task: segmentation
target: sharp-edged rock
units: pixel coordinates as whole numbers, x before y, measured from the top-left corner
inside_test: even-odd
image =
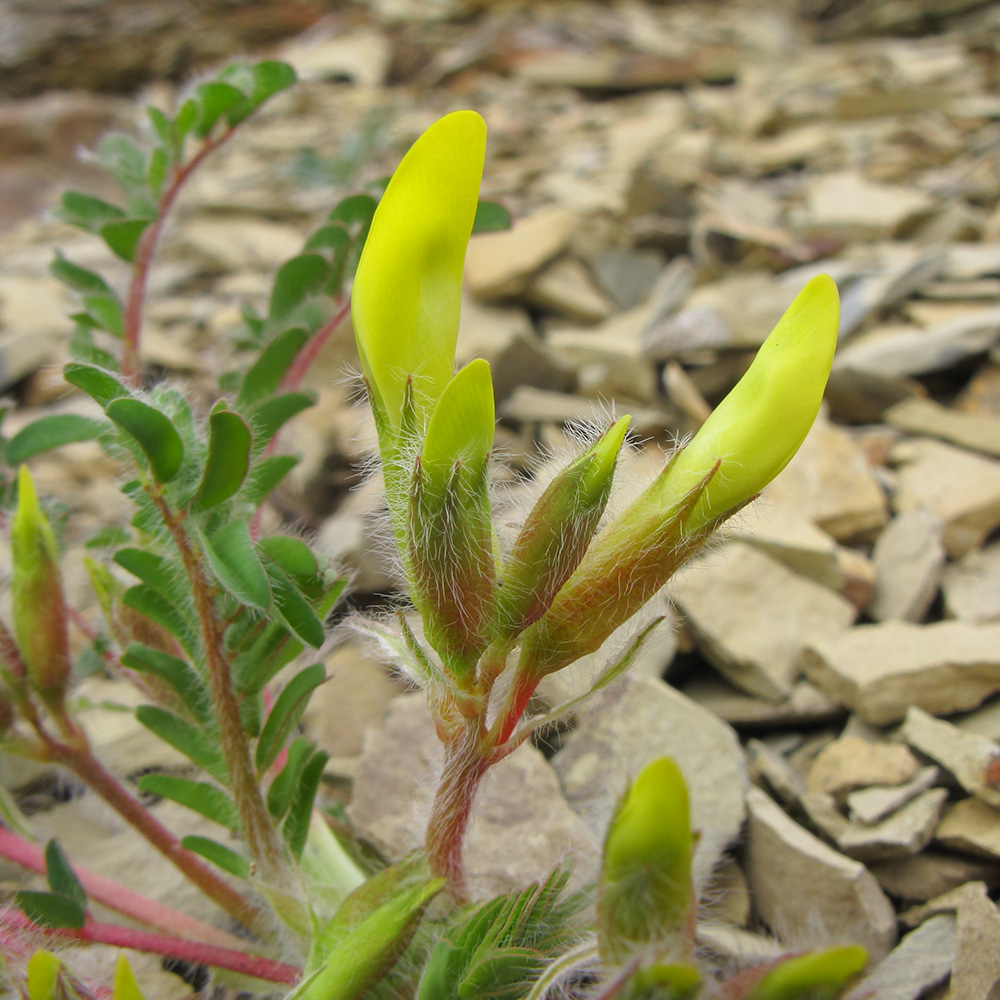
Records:
[[[836,740],[824,747],[814,761],[808,777],[809,791],[831,794],[842,802],[850,792],[872,785],[901,785],[911,780],[918,770],[919,762],[907,748],[899,744],[871,743],[861,738],[847,736]]]
[[[819,921],[827,934],[835,938],[858,941],[869,949],[873,962],[878,962],[889,952],[896,940],[896,919],[892,906],[873,877],[860,862],[848,858],[829,847],[792,820],[760,790],[751,788],[746,797],[750,818],[745,854],[745,871],[756,911],[772,930],[780,934],[798,927],[814,927]]]
[[[897,785],[874,785],[849,793],[845,798],[852,820],[870,824],[875,824],[895,812],[917,795],[929,789],[938,780],[940,773],[935,766],[927,766],[919,769],[911,780]]]
[[[1000,808],[1000,746],[992,740],[961,730],[947,721],[935,718],[919,708],[913,706],[908,712],[898,735],[912,747],[931,759],[953,775],[966,790],[991,805]]]
[[[960,447],[995,457],[1000,457],[1000,418],[979,414],[967,413],[943,406],[928,399],[912,398],[899,403],[883,413],[884,420],[892,426],[917,435],[937,438]]]
[[[732,729],[661,681],[631,677],[621,695],[601,697],[552,760],[567,800],[601,837],[612,809],[627,783],[651,758],[664,754],[674,757],[687,779],[691,795],[693,828],[702,832],[695,859],[695,880],[702,885],[728,845],[736,839],[746,815],[743,800],[748,781],[742,752]]]
[[[900,900],[923,903],[971,881],[984,881],[992,887],[1000,886],[1000,863],[988,861],[928,848],[915,855],[868,863],[869,869],[889,895]]]
[[[745,543],[732,542],[723,549],[690,565],[672,581],[669,592],[684,615],[702,652],[733,684],[753,694],[777,701],[787,697],[798,674],[798,658],[805,640],[815,635],[833,635],[848,628],[855,618],[855,609],[850,603],[827,588],[792,572],[784,565]]]
[[[874,597],[868,612],[875,621],[899,620],[920,622],[936,596],[946,557],[941,518],[924,507],[916,507],[894,517],[880,535],[873,550],[876,578]]]
[[[934,788],[917,795],[894,813],[872,825],[850,821],[837,838],[837,845],[848,856],[867,861],[918,854],[932,840],[948,796],[947,788]]]
[[[975,797],[971,797],[955,803],[947,809],[935,833],[936,840],[946,847],[1000,861],[1000,810]]]
[[[831,697],[852,708],[870,723],[881,724],[902,720],[911,704],[941,715],[974,708],[1000,688],[1000,626],[945,622],[922,626],[901,622],[891,622],[875,625],[863,625],[825,640],[809,641],[801,660],[804,673]]]
[[[683,687],[685,695],[731,725],[751,729],[764,729],[803,725],[810,726],[835,721],[843,717],[846,711],[840,703],[832,699],[807,680],[799,680],[792,687],[790,694],[779,703],[750,695],[734,687],[721,677],[705,676],[696,678]]]
[[[982,623],[1000,621],[1000,543],[993,543],[979,550],[969,552],[957,562],[946,567],[943,574],[942,583],[946,616],[965,621]]]

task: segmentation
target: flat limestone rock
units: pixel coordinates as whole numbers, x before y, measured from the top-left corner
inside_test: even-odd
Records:
[[[975,797],[971,797],[955,803],[947,809],[935,833],[936,839],[944,846],[1000,861],[1000,811]]]
[[[913,398],[899,403],[885,412],[883,416],[887,423],[902,430],[919,435],[937,438],[958,446],[995,457],[1000,457],[1000,418],[964,412],[943,406],[928,399]]]
[[[772,929],[780,932],[790,929],[815,926],[821,920],[825,934],[832,938],[856,941],[869,949],[873,964],[887,954],[896,941],[896,918],[892,906],[873,877],[860,862],[848,858],[834,850],[797,824],[760,790],[751,787],[746,798],[750,818],[745,860],[745,870],[756,912]]]
[[[876,578],[874,597],[868,612],[875,621],[898,620],[920,622],[936,596],[946,557],[942,536],[944,526],[937,515],[923,507],[918,507],[897,515],[881,533],[873,550]]]
[[[891,452],[892,461],[899,464],[894,501],[895,510],[903,512],[922,506],[937,514],[943,522],[943,540],[949,555],[955,559],[980,546],[989,534],[1000,525],[1000,462],[939,442],[923,438],[899,443]]]
[[[985,352],[1000,339],[1000,307],[990,307],[926,328],[909,326],[880,330],[858,337],[838,352],[834,365],[836,370],[857,370],[887,377],[916,376],[949,369],[968,358]]]
[[[830,794],[843,800],[849,792],[872,785],[901,785],[912,779],[919,767],[918,761],[906,747],[899,744],[873,743],[858,737],[840,737],[822,749],[814,761],[807,780],[809,791]]]
[[[994,543],[979,550],[970,552],[957,562],[946,567],[942,579],[945,613],[950,617],[965,621],[985,623],[1000,620],[1000,543]]]
[[[580,323],[597,323],[611,316],[611,308],[605,297],[595,286],[584,264],[577,259],[566,257],[555,261],[530,283],[526,292],[526,298],[533,304]]]
[[[889,895],[902,900],[922,903],[953,890],[970,881],[984,881],[993,888],[1000,884],[1000,864],[956,854],[947,853],[928,848],[916,855],[867,863],[869,869]]]
[[[955,916],[949,914],[940,914],[930,918],[904,936],[890,954],[848,994],[846,1000],[859,1000],[876,996],[880,1000],[917,1000],[929,990],[943,982],[951,973],[955,961],[957,932]]]
[[[574,213],[562,207],[547,208],[521,220],[511,230],[481,235],[470,243],[465,263],[465,283],[470,292],[481,300],[488,301],[511,296],[523,291],[532,275],[564,249],[578,221]]]
[[[948,796],[947,788],[935,788],[924,792],[914,798],[896,812],[881,821],[871,825],[850,821],[837,838],[838,847],[846,854],[860,860],[875,860],[917,854],[930,842],[933,837]]]
[[[919,769],[911,780],[897,786],[873,785],[848,794],[845,799],[852,819],[863,823],[872,824],[877,823],[902,807],[917,795],[925,791],[935,784],[941,774],[935,766],[927,766]]]
[[[729,537],[747,542],[783,563],[796,573],[839,592],[843,582],[843,573],[837,557],[837,546],[833,538],[796,510],[768,500],[763,500],[749,505],[726,524],[726,532]]]
[[[792,687],[790,694],[779,703],[753,696],[739,690],[720,677],[705,676],[696,678],[684,686],[683,693],[693,701],[706,708],[719,718],[733,726],[751,728],[774,728],[831,722],[843,717],[845,709],[808,680],[799,680]]]
[[[957,909],[957,944],[954,969],[951,980],[950,997],[972,1000],[986,1000],[996,995],[997,984],[1000,980],[1000,912],[986,893],[986,886],[980,883],[971,883],[961,889]]]
[[[952,774],[967,791],[993,806],[1000,807],[1000,783],[989,779],[1000,761],[1000,746],[992,740],[962,730],[946,721],[935,718],[919,708],[913,707],[908,712],[898,735],[911,746],[933,760]]]
[[[819,418],[814,425],[799,451],[784,470],[764,492],[765,497],[780,505],[796,509],[837,540],[846,541],[882,528],[889,518],[886,499],[861,450],[845,431]]]
[[[832,698],[851,708],[871,724],[880,725],[901,720],[912,704],[930,713],[944,715],[973,708],[1000,689],[1000,625],[975,625],[951,621],[920,626],[896,621],[856,627],[833,637],[809,642],[802,656],[802,668],[807,677]]]
[[[597,839],[565,802],[552,769],[539,752],[527,744],[489,772],[476,797],[466,843],[465,860],[472,897],[482,899],[520,887],[545,876],[570,853],[576,858],[576,877],[583,881],[593,876],[598,855]],[[359,763],[349,815],[356,830],[394,861],[422,846],[442,752],[423,694],[403,695],[392,703],[382,728],[369,731]]]
[[[855,607],[835,592],[789,570],[786,566],[757,549],[742,542],[731,542],[720,551],[687,566],[671,583],[669,591],[694,634],[696,644],[713,665],[737,687],[764,698],[778,701],[788,696],[798,675],[798,657],[805,642],[813,636],[832,636],[850,627],[855,617]]]
[[[551,761],[568,802],[601,837],[615,803],[629,782],[650,759],[664,754],[675,758],[690,787],[693,828],[702,832],[695,856],[695,882],[702,886],[726,848],[739,834],[745,815],[743,797],[748,783],[744,758],[735,735],[729,727],[661,681],[638,677],[629,679],[622,694],[600,698]]]

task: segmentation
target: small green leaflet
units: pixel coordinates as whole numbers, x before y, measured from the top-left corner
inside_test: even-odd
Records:
[[[299,859],[306,842],[315,798],[328,757],[324,751],[316,751],[308,761],[302,770],[300,779],[293,795],[292,804],[282,827],[282,832],[294,857]]]
[[[177,475],[184,457],[184,447],[181,437],[168,417],[159,410],[137,399],[129,398],[118,398],[111,401],[106,408],[107,415],[136,441],[148,460],[154,476],[159,483],[167,483]]]
[[[305,644],[317,649],[321,647],[325,639],[324,627],[308,602],[288,575],[276,564],[268,560],[266,567],[267,578],[270,582],[275,608],[289,630]]]
[[[472,230],[473,235],[481,233],[502,231],[510,229],[512,224],[512,219],[508,210],[498,203],[485,200],[480,200],[477,207]]]
[[[268,789],[266,802],[269,813],[277,820],[281,819],[290,807],[303,768],[312,754],[312,747],[303,737],[296,737],[289,746],[285,765],[271,783]]]
[[[269,308],[270,320],[278,320],[286,316],[308,296],[319,291],[330,272],[330,266],[325,258],[315,253],[304,253],[294,257],[282,264],[277,273],[272,289]]]
[[[161,774],[148,774],[141,777],[138,784],[139,789],[146,793],[175,801],[219,824],[237,832],[239,828],[239,820],[235,805],[226,793],[216,786],[180,777]]]
[[[75,414],[57,414],[40,418],[17,432],[8,444],[7,462],[16,465],[35,455],[72,443],[93,440],[112,428],[106,421]]]
[[[23,890],[15,893],[14,900],[23,913],[32,921],[42,927],[81,929],[85,922],[85,911],[79,903],[67,896],[55,893]]]
[[[209,838],[196,835],[184,836],[181,842],[182,847],[200,855],[224,870],[242,879],[248,879],[250,872],[250,864],[244,857],[233,850]]]
[[[158,706],[142,705],[136,709],[135,714],[138,721],[165,742],[187,757],[223,785],[229,784],[229,775],[223,759],[217,736],[212,735]]]
[[[152,675],[165,681],[175,690],[182,701],[203,724],[207,724],[213,719],[213,715],[207,687],[201,677],[184,661],[165,652],[133,642],[121,657],[122,666]]]
[[[308,339],[308,335],[304,329],[292,328],[279,334],[264,348],[258,359],[245,374],[238,394],[238,404],[249,405],[259,402],[276,391],[290,366]]]
[[[121,219],[109,222],[100,227],[99,234],[104,241],[114,254],[127,263],[131,263],[134,259],[142,234],[155,219],[145,217]]]
[[[66,381],[78,388],[96,401],[104,408],[114,399],[128,396],[129,392],[112,374],[92,365],[71,363],[64,366],[63,375]]]
[[[209,446],[205,468],[201,483],[193,502],[195,509],[206,510],[231,498],[241,487],[249,471],[252,442],[252,433],[246,422],[237,414],[228,410],[219,410],[211,414],[209,420]]]
[[[58,843],[55,839],[50,839],[45,848],[46,876],[50,889],[55,893],[70,898],[85,910],[87,903],[87,894]]]
[[[326,678],[323,664],[314,664],[297,673],[279,695],[265,723],[257,744],[255,762],[258,772],[264,772],[274,762],[291,732],[297,724],[314,690]]]
[[[209,565],[223,587],[242,603],[259,610],[267,610],[271,604],[271,590],[266,573],[255,551],[247,522],[239,518],[230,522],[210,537],[202,536],[202,542]]]

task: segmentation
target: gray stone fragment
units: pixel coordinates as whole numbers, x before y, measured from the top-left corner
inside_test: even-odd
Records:
[[[950,848],[1000,861],[1000,811],[975,797],[971,797],[955,803],[947,809],[934,835],[940,843]]]
[[[743,755],[732,729],[661,681],[638,677],[629,679],[624,691],[616,697],[613,692],[601,697],[551,761],[568,801],[598,836],[602,836],[614,805],[631,778],[652,758],[665,754],[675,759],[690,786],[693,828],[702,833],[695,855],[695,881],[700,885],[708,877],[728,844],[738,836],[745,814],[743,799],[748,782]]]
[[[854,709],[867,721],[879,725],[902,719],[912,704],[932,713],[945,715],[975,707],[1000,688],[1000,625],[974,625],[949,621],[923,626],[900,622],[887,623],[859,626],[833,638],[811,641],[803,653],[802,664],[805,674],[831,697]]]
[[[1000,543],[994,543],[980,550],[969,552],[957,562],[945,568],[942,580],[945,612],[948,617],[966,621],[982,623],[1000,621]]]
[[[937,781],[940,773],[936,767],[928,766],[920,769],[910,781],[898,786],[883,786],[875,785],[848,794],[846,801],[852,819],[863,823],[874,824],[885,818],[903,806],[915,796],[928,789]]]
[[[471,896],[481,900],[545,877],[569,853],[577,860],[576,877],[580,882],[592,878],[597,860],[597,839],[565,803],[552,769],[539,752],[527,744],[489,771],[476,797],[465,845],[465,860]],[[441,749],[423,694],[404,695],[392,702],[383,727],[368,732],[358,767],[348,816],[357,831],[394,861],[422,846],[434,788],[440,769]]]
[[[895,949],[847,995],[846,1000],[860,1000],[876,997],[880,1000],[916,1000],[949,976],[955,961],[956,945],[956,918],[949,914],[940,914],[929,919],[903,937]]]
[[[923,438],[900,442],[892,450],[890,458],[901,467],[897,468],[894,504],[896,510],[902,512],[923,506],[938,515],[944,524],[943,540],[949,555],[954,559],[979,546],[1000,523],[1000,462],[939,442]]]
[[[777,701],[789,695],[798,674],[798,656],[805,641],[814,636],[832,636],[850,627],[856,612],[850,603],[827,588],[798,575],[764,553],[742,542],[731,542],[723,550],[689,565],[671,582],[670,593],[687,620],[699,648],[710,662],[736,686],[761,697]]]
[[[882,861],[873,861],[868,864],[869,869],[889,895],[905,901],[925,902],[952,890],[970,881],[984,881],[992,887],[1000,885],[1000,864],[928,848],[916,855]]]
[[[593,265],[597,281],[601,289],[616,305],[619,310],[624,311],[639,305],[648,297],[663,269],[663,258],[658,252],[649,250],[639,251],[612,247],[597,253],[594,258]]]
[[[875,595],[868,611],[875,622],[896,619],[914,622],[920,622],[936,596],[946,555],[942,539],[942,523],[938,516],[921,506],[895,516],[879,536],[873,552],[873,559],[876,569]]]
[[[919,708],[914,707],[909,710],[898,736],[950,772],[967,791],[993,806],[1000,807],[1000,786],[993,774],[1000,763],[1000,747],[992,740],[960,730],[949,722],[935,718]]]
[[[685,695],[731,725],[759,728],[771,728],[806,724],[813,725],[837,720],[845,715],[845,709],[806,679],[795,682],[787,698],[777,703],[746,694],[731,685],[723,678],[715,676],[697,677],[683,687]]]
[[[918,768],[918,761],[906,747],[896,744],[870,742],[860,737],[846,736],[832,742],[821,750],[814,761],[808,776],[809,791],[831,794],[842,801],[850,791],[871,785],[900,785],[911,780]]]
[[[912,398],[895,405],[884,413],[883,418],[889,425],[914,434],[938,438],[958,446],[1000,458],[1000,419],[985,414],[969,413],[943,406],[928,399]]]
[[[757,914],[775,931],[814,926],[821,920],[826,934],[836,939],[856,941],[868,948],[873,961],[878,963],[896,941],[896,920],[893,908],[873,877],[861,864],[835,851],[793,821],[759,789],[750,788],[747,798],[750,821],[746,849],[745,870]]]
[[[852,821],[843,829],[837,839],[838,847],[850,856],[862,860],[875,860],[916,854],[928,844],[933,837],[948,795],[947,789],[935,788],[922,793],[891,815],[875,824],[869,825]]]

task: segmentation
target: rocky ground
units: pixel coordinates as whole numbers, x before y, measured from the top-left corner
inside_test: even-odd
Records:
[[[855,996],[986,1000],[1000,975],[1000,779],[1000,100],[1000,9],[958,0],[793,4],[381,1],[341,8],[298,35],[320,5],[299,4],[266,51],[295,63],[306,83],[273,103],[186,190],[164,248],[148,311],[148,359],[165,375],[207,392],[244,298],[261,298],[275,267],[298,250],[316,215],[340,193],[386,172],[415,134],[448,109],[475,107],[491,128],[484,192],[514,212],[513,230],[476,238],[469,253],[459,360],[485,355],[494,366],[505,464],[521,474],[569,444],[566,425],[611,410],[634,413],[637,436],[625,478],[639,483],[731,387],[798,288],[818,270],[834,275],[843,293],[842,337],[824,413],[797,458],[715,548],[672,581],[657,610],[669,616],[627,681],[541,747],[521,750],[485,785],[468,850],[477,890],[494,892],[542,874],[570,848],[584,874],[621,785],[651,755],[674,754],[691,782],[706,921],[703,946],[733,959],[826,941],[863,941],[881,963]],[[100,184],[75,153],[109,127],[137,128],[142,101],[170,102],[177,86],[162,76],[131,97],[53,89],[67,80],[36,59],[29,83],[0,105],[0,378],[17,403],[11,429],[53,408],[85,409],[58,381],[72,303],[45,271],[55,245],[84,265],[114,267],[88,239],[38,216],[62,184]],[[331,755],[328,779],[354,830],[391,858],[418,843],[436,747],[425,709],[364,648],[341,636],[306,724]],[[347,324],[310,377],[321,399],[286,443],[305,455],[279,512],[316,531],[324,548],[354,573],[357,606],[394,587],[368,516],[376,499],[355,472],[373,438],[343,376],[354,350]],[[42,775],[5,762],[7,782],[46,809],[35,820],[96,871],[119,870],[130,839],[85,796],[53,807]],[[90,445],[37,461],[38,480],[71,508],[80,536],[125,509],[110,472]],[[86,680],[92,730],[121,773],[173,763],[116,704],[131,704],[119,681]],[[581,691],[600,660],[556,676],[542,693],[551,704]],[[71,550],[70,589],[81,608],[91,601]],[[0,50],[0,79],[27,80],[16,57]],[[180,907],[192,900],[165,872],[161,895]],[[2,3],[2,18],[32,9]],[[185,992],[167,976],[163,997]],[[95,91],[115,84],[81,74]],[[511,478],[512,520],[521,487]],[[258,36],[234,34],[242,49]]]

